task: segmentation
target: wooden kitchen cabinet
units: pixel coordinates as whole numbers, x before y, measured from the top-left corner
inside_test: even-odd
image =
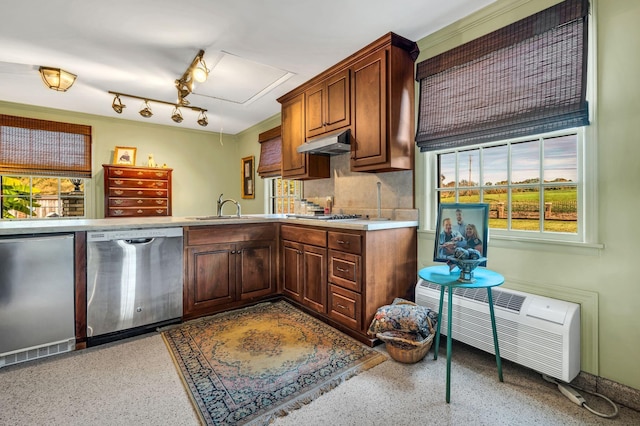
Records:
[[[351,121],[350,102],[350,83],[351,81],[349,69],[345,69],[306,90],[305,95],[306,136],[307,140],[314,138],[341,128],[349,126]]]
[[[282,225],[281,230],[282,250],[281,261],[282,292],[286,296],[300,303],[316,312],[323,314],[327,313],[327,257],[326,238],[327,232],[323,230],[304,228],[287,225]]]
[[[351,172],[381,172],[401,170],[412,170],[414,166],[414,133],[415,95],[414,62],[420,52],[416,43],[393,33],[389,33],[382,37],[278,99],[282,108],[283,156],[283,177],[294,179],[308,179],[329,177],[329,157],[310,154],[297,154],[296,148],[306,141],[345,130],[351,130],[351,153],[350,162]]]
[[[172,169],[166,168],[154,168],[120,165],[105,165],[103,166],[104,174],[104,203],[105,217],[135,217],[158,216],[172,216],[171,196],[172,178]]]
[[[186,269],[183,302],[184,318],[191,318],[210,314],[218,311],[240,306],[248,301],[255,300],[274,294],[277,289],[276,272],[277,236],[275,224],[253,224],[245,226],[235,225],[192,227],[185,228],[185,248],[184,253]]]
[[[282,120],[281,128],[282,146],[282,177],[288,179],[297,179],[304,180],[309,179],[326,178],[330,177],[330,165],[329,158],[325,156],[298,153],[296,148],[305,142],[305,99],[304,92],[282,103],[282,108],[281,112]]]
[[[317,313],[331,324],[361,341],[373,345],[375,338],[367,335],[367,330],[378,307],[391,303],[396,296],[412,299],[411,293],[417,278],[417,233],[415,228],[402,228],[371,231],[346,230],[333,228],[327,229],[298,225],[281,225],[281,289],[284,296]]]
[[[391,33],[371,46],[368,54],[351,66],[352,74],[352,93],[351,97],[352,129],[351,170],[359,172],[380,172],[402,170],[412,170],[414,166],[414,103],[415,93],[414,62],[419,52],[415,43]]]

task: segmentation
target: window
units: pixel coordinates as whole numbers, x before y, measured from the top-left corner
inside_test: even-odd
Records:
[[[266,186],[268,189],[268,205],[267,212],[271,214],[290,214],[294,213],[295,201],[302,199],[303,187],[303,183],[300,181],[283,179],[279,177],[266,179]]]
[[[582,145],[582,131],[526,138],[435,152],[437,166],[436,193],[438,203],[489,203],[489,227],[493,230],[515,231],[524,235],[535,236],[554,234],[553,238],[573,240],[581,238],[579,206],[583,198],[581,157]]]
[[[584,214],[595,201],[594,184],[584,178],[593,171],[596,151],[595,140],[586,141],[585,133],[593,140],[596,132],[589,130],[590,115],[587,92],[593,93],[587,60],[589,55],[589,2],[585,0],[566,0],[549,8],[421,62],[417,67],[417,79],[420,83],[420,96],[416,142],[431,166],[427,188],[433,189],[428,212],[435,212],[441,202],[484,202],[490,204],[490,227],[494,235],[583,242],[589,242],[594,235],[586,235],[585,229],[592,229],[593,219]]]
[[[85,213],[85,186],[91,175],[91,127],[87,126],[4,115],[0,115],[0,168],[2,219],[35,219],[57,217],[83,217]]]
[[[2,219],[35,219],[61,217],[85,217],[85,179],[77,178],[66,178],[35,176],[9,176],[5,175],[0,177],[2,184]]]

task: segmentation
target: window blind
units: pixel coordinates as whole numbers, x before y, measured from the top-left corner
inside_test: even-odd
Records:
[[[589,124],[588,104],[586,100],[587,31],[588,0],[567,0],[552,7],[422,62],[417,65],[416,79],[421,84],[416,142],[422,152],[470,145],[485,142],[548,132]]]
[[[260,134],[258,140],[261,148],[260,153],[259,165],[257,172],[262,178],[280,176],[281,174],[281,163],[282,155],[281,148],[282,144],[281,133],[281,125],[266,132]]]
[[[5,115],[0,115],[0,173],[11,174],[42,175],[87,178],[91,178],[91,126],[65,123]]]

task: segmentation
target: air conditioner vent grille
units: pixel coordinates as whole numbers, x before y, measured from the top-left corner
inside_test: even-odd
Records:
[[[494,307],[500,307],[515,312],[519,313],[525,300],[525,296],[510,293],[495,289],[492,290],[493,303]],[[453,290],[455,296],[488,304],[488,296],[485,288],[464,288],[458,287]],[[431,282],[423,281],[420,285],[424,287],[439,291],[440,291],[440,286]]]

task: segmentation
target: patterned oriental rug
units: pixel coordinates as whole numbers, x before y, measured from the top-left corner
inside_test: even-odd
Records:
[[[209,425],[268,424],[275,416],[282,416],[325,393],[345,380],[386,360],[385,355],[364,345],[283,301],[227,312],[187,322],[162,333],[179,372],[203,423]]]

